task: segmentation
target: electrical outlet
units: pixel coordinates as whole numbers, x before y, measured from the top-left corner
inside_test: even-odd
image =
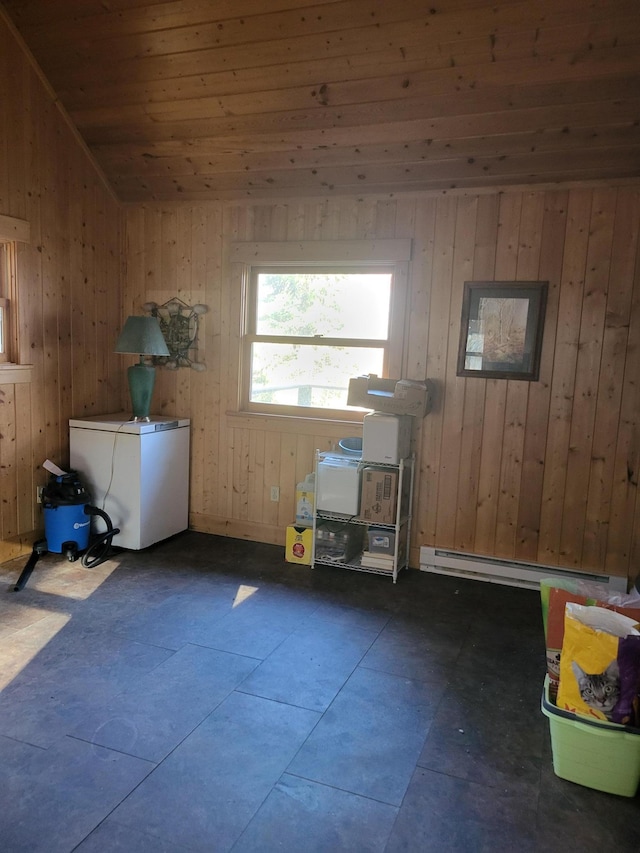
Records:
[[[40,485],[36,486],[36,497],[37,503],[42,503],[42,501],[44,486]]]
[[[275,502],[279,502],[279,487],[277,486],[272,486],[271,489],[271,501]]]

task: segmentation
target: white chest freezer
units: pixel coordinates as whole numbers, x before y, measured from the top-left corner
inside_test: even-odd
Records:
[[[70,420],[70,467],[78,472],[90,491],[92,503],[105,511],[121,532],[112,539],[115,546],[137,550],[185,530],[188,526],[190,420],[154,417],[150,422],[131,422],[126,413]]]

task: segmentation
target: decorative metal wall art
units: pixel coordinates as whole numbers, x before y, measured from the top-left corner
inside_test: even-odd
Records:
[[[207,306],[200,304],[189,306],[176,296],[161,305],[154,302],[148,302],[143,305],[144,311],[157,318],[163,335],[170,353],[169,357],[163,356],[153,356],[153,363],[171,369],[177,369],[181,367],[189,367],[200,372],[207,367],[204,363],[193,360],[191,356],[192,351],[196,348],[199,316],[208,312]]]

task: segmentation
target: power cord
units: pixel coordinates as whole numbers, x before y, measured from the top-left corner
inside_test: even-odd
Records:
[[[114,528],[110,518],[107,513],[95,506],[86,505],[84,510],[86,515],[97,516],[103,519],[107,526],[107,530],[97,536],[81,557],[81,564],[86,568],[92,569],[108,559],[113,537],[120,532],[119,528]]]

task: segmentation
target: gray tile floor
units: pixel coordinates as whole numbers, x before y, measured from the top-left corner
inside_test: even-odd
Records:
[[[157,851],[343,851],[634,851],[640,850],[639,800],[610,796],[559,779],[553,774],[547,721],[539,711],[544,662],[539,600],[536,592],[406,571],[395,586],[386,578],[323,568],[314,570],[286,564],[280,548],[188,532],[143,552],[120,552],[91,572],[54,554],[41,559],[24,591],[12,591],[25,559],[0,566],[0,850],[97,853]]]

